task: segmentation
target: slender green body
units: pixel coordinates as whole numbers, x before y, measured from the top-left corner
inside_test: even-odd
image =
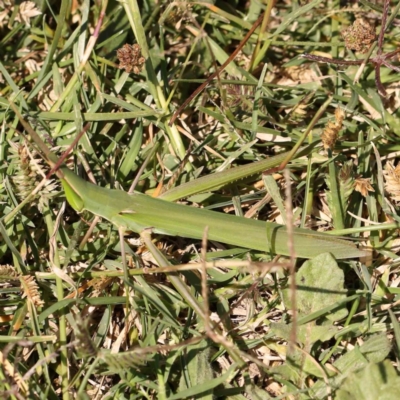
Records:
[[[87,210],[110,221],[117,226],[137,232],[150,228],[156,233],[201,239],[205,228],[208,227],[208,238],[223,243],[276,254],[289,255],[286,227],[271,223],[244,218],[198,208],[172,203],[137,193],[130,195],[122,191],[103,188],[85,181],[66,168],[61,167],[64,177],[63,182],[68,201],[79,211]],[[356,247],[352,242],[340,239],[321,233],[295,228],[294,233],[294,244],[296,256],[303,258],[310,258],[325,252],[330,252],[338,259],[351,258],[363,256],[364,252]]]

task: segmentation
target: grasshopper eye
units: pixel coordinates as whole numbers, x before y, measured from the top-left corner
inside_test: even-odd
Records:
[[[82,199],[72,188],[65,180],[61,180],[66,196],[68,202],[77,212],[81,212],[84,208],[84,204]]]

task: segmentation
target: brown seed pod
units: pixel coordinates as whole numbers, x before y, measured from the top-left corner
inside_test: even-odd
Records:
[[[22,298],[26,298],[30,301],[37,307],[40,307],[44,305],[44,301],[41,299],[41,295],[39,291],[39,288],[34,277],[29,275],[25,275],[27,276],[20,276],[21,288],[21,289],[23,293]]]
[[[346,48],[359,52],[363,53],[367,52],[372,42],[375,40],[376,36],[375,31],[373,27],[369,25],[369,23],[362,19],[357,19],[352,26],[345,29],[340,33],[344,40]]]
[[[141,51],[141,47],[137,44],[132,45],[126,44],[123,47],[117,50],[117,56],[120,63],[119,68],[124,70],[129,73],[133,71],[136,75],[140,73],[146,60],[142,55]]]
[[[345,117],[345,113],[341,107],[337,107],[335,111],[335,122],[329,121],[327,124],[321,136],[322,143],[325,149],[332,149],[336,142],[338,135],[339,131],[342,129],[344,117]]]
[[[400,202],[400,162],[395,168],[392,163],[388,162],[385,167],[383,173],[385,177],[385,188],[388,193],[392,199],[396,202]]]
[[[354,189],[362,194],[362,196],[367,197],[368,193],[369,192],[373,192],[375,191],[370,182],[370,178],[365,178],[359,177],[355,179],[355,184]]]

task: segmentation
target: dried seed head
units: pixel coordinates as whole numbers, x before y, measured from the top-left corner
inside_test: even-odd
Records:
[[[26,276],[20,276],[21,288],[23,292],[22,298],[26,298],[33,303],[36,307],[40,307],[44,305],[44,301],[41,298],[40,291],[39,293],[39,288],[33,276],[28,275]]]
[[[341,107],[337,107],[335,111],[335,122],[338,126],[339,124],[341,129],[342,125],[342,124],[345,117],[345,113],[343,109]]]
[[[325,149],[332,149],[336,142],[339,132],[342,128],[345,115],[343,108],[337,107],[335,111],[335,122],[329,121],[327,124],[321,136],[322,143]]]
[[[395,168],[392,163],[388,162],[385,167],[383,173],[385,177],[385,188],[386,190],[394,201],[400,202],[400,162]]]
[[[1,6],[0,15],[0,29],[1,29],[9,23],[10,15],[11,17],[12,13],[11,5],[2,3],[0,1],[0,8]]]
[[[20,4],[19,9],[18,15],[16,16],[16,20],[21,22],[25,22],[26,26],[30,26],[30,19],[42,14],[42,13],[37,7],[34,1],[25,1]]]
[[[325,149],[332,149],[334,146],[337,139],[338,130],[335,123],[330,121],[329,121],[324,130],[321,136],[321,138],[323,145]]]
[[[165,18],[165,22],[171,25],[173,25],[179,30],[182,23],[183,22],[189,19],[189,15],[192,9],[192,5],[186,0],[180,1],[174,1],[169,4],[165,12],[166,16]]]
[[[23,200],[34,190],[41,181],[45,175],[47,168],[43,167],[43,163],[36,151],[29,152],[28,148],[25,144],[21,144],[10,141],[9,154],[10,163],[8,173],[9,173],[12,186],[18,199]],[[39,199],[38,205],[40,210],[42,209],[44,202],[48,200],[52,197],[57,194],[57,190],[58,184],[53,181],[49,179],[37,195]]]
[[[352,161],[349,161],[344,164],[340,170],[339,173],[338,178],[339,176],[339,181],[340,191],[343,196],[344,201],[348,202],[347,201],[352,193],[353,192],[355,183],[354,178],[353,169],[353,165]]]
[[[126,44],[123,47],[117,50],[117,56],[120,63],[119,68],[124,70],[129,73],[132,71],[136,74],[139,74],[141,71],[145,62],[145,58],[142,55],[140,46],[137,44],[132,45]]]
[[[0,280],[1,282],[6,281],[10,281],[19,279],[18,278],[18,273],[13,266],[7,264],[5,265],[0,265]]]
[[[339,180],[344,182],[349,180],[352,179],[353,175],[353,168],[351,160],[349,163],[345,163],[342,167],[339,172]]]
[[[355,179],[355,184],[354,189],[362,194],[362,196],[366,197],[368,194],[368,192],[375,192],[375,191],[370,182],[370,178],[365,178],[359,177]]]
[[[367,52],[369,47],[376,37],[375,30],[369,23],[362,19],[357,19],[352,26],[345,29],[341,32],[341,34],[345,42],[346,48],[357,51],[363,53]]]

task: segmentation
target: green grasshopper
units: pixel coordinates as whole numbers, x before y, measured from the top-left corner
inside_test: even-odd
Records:
[[[82,179],[62,164],[56,173],[62,183],[68,203],[78,212],[88,211],[111,222],[118,228],[139,233],[146,229],[150,229],[155,233],[197,239],[201,239],[206,227],[208,227],[208,239],[222,243],[286,256],[290,255],[288,247],[288,236],[286,227],[278,224],[245,218],[174,203],[161,199],[153,198],[140,193],[129,194],[123,191],[100,187]],[[294,228],[293,240],[296,257],[310,258],[325,252],[331,252],[338,260],[365,256],[365,251],[356,247],[351,241],[336,238],[326,234],[298,228]],[[283,154],[264,161],[252,166],[238,167],[225,172],[208,176],[207,188],[215,188],[233,177],[238,179],[275,166],[279,165],[287,154]],[[40,149],[45,159],[53,169],[59,160],[47,147],[40,137],[23,118],[14,104],[10,102],[10,105],[33,140]],[[196,185],[192,183],[188,186],[188,194]],[[170,199],[178,197],[172,192]],[[168,192],[163,196],[168,199]]]

